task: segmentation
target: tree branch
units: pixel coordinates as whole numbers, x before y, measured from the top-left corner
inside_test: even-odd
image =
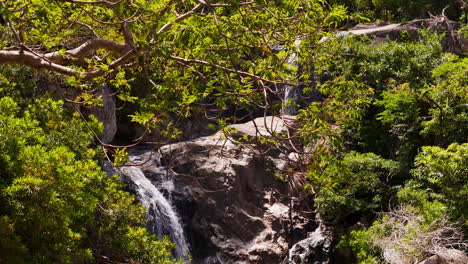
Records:
[[[209,3],[203,0],[195,0],[198,2],[208,6],[215,7],[229,7],[233,5],[231,4],[217,4]],[[254,1],[248,1],[250,2],[245,2],[237,3],[236,5],[244,6],[253,4],[256,2]]]
[[[93,34],[96,38],[100,38],[100,37],[94,29],[90,25],[80,21],[69,19],[71,18],[67,18],[67,19],[69,22],[77,24],[85,27],[89,29]]]
[[[174,21],[169,22],[167,23],[158,30],[157,33],[158,34],[165,32],[171,28],[174,23],[177,23],[182,21],[186,19],[196,12],[199,9],[205,5],[201,3],[197,5],[193,8],[193,9],[175,18]]]
[[[42,56],[38,54],[25,50],[5,51],[0,49],[0,64],[20,64],[39,69],[46,69],[71,76],[77,76],[86,79],[90,79],[105,75],[107,73],[102,70],[98,70],[83,72],[65,66],[59,63],[70,61],[67,57],[56,52],[46,54]],[[125,45],[106,40],[99,39],[98,41],[90,41],[73,50],[65,52],[79,59],[92,52],[100,48],[106,49],[120,55],[120,57],[108,65],[110,69],[114,69],[125,64],[129,59],[133,58],[136,54],[134,50]],[[126,54],[122,54],[125,50]]]
[[[106,0],[87,1],[75,0],[56,0],[62,2],[67,2],[79,4],[84,4],[97,5],[104,4],[108,6],[113,6],[118,4],[124,0],[121,0],[114,2]]]
[[[19,50],[11,51],[4,51],[0,50],[0,64],[19,64],[28,66],[34,68],[42,68],[47,69],[68,75],[79,75],[80,73],[79,71],[54,63],[43,58],[31,52],[23,50],[17,51]]]
[[[127,61],[136,56],[137,53],[133,50],[129,50],[127,53],[115,60],[111,63],[108,66],[109,69],[115,69],[125,64]],[[92,71],[86,72],[79,74],[85,79],[91,79],[102,76],[106,74],[106,72],[102,70],[95,70],[97,71]]]
[[[58,51],[50,52],[51,53],[44,54],[44,58],[53,62],[60,64],[70,65],[83,60],[86,56],[98,50],[103,49],[120,56],[122,56],[129,52],[133,48],[127,44],[118,43],[110,40],[97,38],[98,39],[92,39],[87,41],[78,47],[74,49],[65,51],[63,54]],[[0,65],[2,62],[0,59]]]

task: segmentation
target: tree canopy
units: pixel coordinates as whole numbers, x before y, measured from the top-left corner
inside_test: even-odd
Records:
[[[215,120],[216,130],[243,119],[282,113],[290,105],[299,103],[285,101],[285,91],[291,87],[299,88],[301,95],[319,94],[318,99],[301,101],[294,135],[275,135],[268,141],[296,139],[300,147],[278,148],[288,156],[293,150],[302,162],[279,177],[293,186],[297,180],[307,195],[313,195],[316,220],[334,226],[340,246],[353,249],[358,262],[364,263],[393,262],[387,254],[415,262],[436,253],[452,247],[460,251],[467,247],[462,230],[466,230],[467,151],[467,54],[445,54],[441,41],[445,35],[423,30],[415,38],[403,33],[399,40],[374,43],[371,36],[333,36],[337,30],[359,22],[382,19],[397,21],[422,16],[427,12],[445,13],[462,22],[466,17],[466,1],[365,1],[287,0],[283,1],[125,0],[2,0],[0,5],[0,234],[0,262],[25,263],[176,263],[170,252],[174,245],[166,239],[159,241],[144,229],[144,211],[116,178],[105,174],[100,168],[105,157],[119,165],[125,162],[125,150],[117,146],[94,141],[102,130],[101,124],[91,115],[85,117],[79,107],[100,106],[103,102],[99,96],[104,88],[122,104],[126,117],[150,130],[159,130],[159,136],[173,139],[180,134],[173,121],[196,115]],[[454,234],[445,243],[435,244],[428,238],[432,234]],[[51,83],[58,84],[53,94],[38,90]],[[422,239],[426,247],[412,254],[417,239]],[[459,35],[465,34],[467,27],[462,24]],[[107,151],[116,149],[115,156],[110,158]],[[38,82],[41,77],[55,82]]]
[[[52,1],[3,1],[0,15],[4,22],[1,26],[3,34],[0,46],[0,64],[15,64],[44,69],[68,76],[69,83],[87,93],[90,89],[76,83],[99,83],[110,81],[119,92],[120,99],[130,101],[135,100],[127,89],[130,78],[138,77],[148,89],[152,89],[155,99],[144,103],[156,113],[158,109],[171,110],[185,115],[201,107],[204,95],[211,95],[217,108],[224,108],[233,101],[245,108],[256,106],[272,109],[273,105],[264,94],[271,93],[281,96],[281,83],[297,84],[299,80],[295,70],[296,66],[287,62],[293,54],[308,54],[305,50],[317,44],[323,31],[339,24],[346,17],[345,8],[339,5],[330,5],[323,1],[217,1],[213,2],[199,1],[145,1],[141,0],[91,1]],[[144,124],[156,122],[152,113],[139,113],[134,119]]]

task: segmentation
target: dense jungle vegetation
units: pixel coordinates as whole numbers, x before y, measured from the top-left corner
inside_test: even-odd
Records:
[[[0,263],[174,263],[171,250],[174,246],[168,239],[159,241],[145,229],[145,210],[115,177],[107,176],[101,168],[106,157],[118,165],[126,161],[126,147],[99,139],[104,127],[96,118],[83,112],[102,104],[99,94],[103,87],[110,87],[119,107],[117,114],[120,124],[144,127],[144,134],[157,134],[161,144],[182,139],[181,123],[194,116],[207,116],[216,130],[263,115],[278,115],[286,106],[297,104],[298,136],[304,147],[303,163],[283,177],[303,177],[303,189],[313,196],[318,220],[335,228],[338,248],[351,250],[358,263],[413,263],[436,254],[460,259],[466,252],[468,177],[468,60],[465,53],[452,54],[444,51],[444,38],[456,34],[459,39],[468,37],[466,22],[468,6],[465,1],[437,0],[340,0],[230,1],[168,0],[0,0]],[[404,22],[416,18],[441,17],[459,22],[459,28],[441,34],[423,29],[416,38],[404,34],[397,40],[371,45],[372,37],[358,36],[332,37],[336,31],[348,29],[360,22]],[[302,102],[284,101],[283,91],[285,84],[302,88]],[[307,95],[320,93],[321,101],[307,100]]]

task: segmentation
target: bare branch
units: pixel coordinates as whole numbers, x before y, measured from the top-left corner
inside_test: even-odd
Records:
[[[69,21],[69,22],[77,24],[85,27],[89,29],[93,34],[96,38],[100,38],[100,37],[94,29],[89,25],[83,22],[75,20],[73,20],[69,18],[66,19]]]
[[[23,50],[19,51],[18,50],[12,51],[4,51],[0,50],[0,64],[20,64],[32,67],[33,68],[42,68],[47,69],[68,75],[80,75],[80,72],[76,70],[54,63],[50,62],[45,59],[38,56],[32,52]]]
[[[48,53],[44,55],[45,58],[56,63],[63,64],[71,64],[78,60],[82,60],[83,58],[97,50],[103,49],[120,56],[124,55],[133,48],[129,45],[115,42],[110,40],[97,38],[97,39],[88,40],[77,48],[60,53],[59,51]],[[0,65],[2,62],[0,59]]]
[[[203,0],[195,0],[198,2],[208,6],[215,7],[228,7],[233,5],[231,4],[215,4],[209,3]],[[256,2],[252,1],[248,1],[250,2],[245,2],[237,3],[236,5],[244,6],[253,4]]]
[[[105,75],[107,73],[102,70],[98,70],[86,72],[82,72],[66,66],[56,63],[63,61],[65,56],[61,55],[57,52],[51,54],[47,54],[43,56],[26,50],[4,51],[0,50],[0,64],[20,64],[39,69],[46,69],[67,75],[81,77],[85,79],[90,79]],[[123,65],[129,60],[135,56],[136,54],[133,49],[127,49],[127,52],[117,59],[108,65],[110,69],[114,69]],[[90,47],[85,46],[83,49],[69,51],[73,54],[78,55],[83,55],[96,49],[97,45]],[[119,53],[123,50],[119,50],[115,53]],[[119,44],[114,42],[110,43]],[[96,43],[102,43],[101,41]]]
[[[196,12],[199,9],[205,5],[203,4],[199,3],[201,4],[196,5],[193,9],[175,18],[174,21],[169,22],[167,23],[158,30],[157,33],[158,34],[165,32],[171,28],[174,23],[177,23],[182,21],[186,19]],[[153,43],[153,40],[152,41]]]
[[[451,6],[449,5],[447,5],[444,9],[443,7],[442,13],[442,17],[446,19],[445,11]]]

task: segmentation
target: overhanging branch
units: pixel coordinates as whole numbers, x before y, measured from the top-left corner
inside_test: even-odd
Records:
[[[50,53],[44,54],[44,58],[50,61],[60,64],[75,64],[76,61],[83,60],[87,56],[97,50],[103,49],[117,55],[122,56],[133,49],[130,45],[118,43],[110,40],[102,39],[97,38],[97,39],[88,40],[77,48],[63,52],[56,51]]]
[[[24,65],[38,69],[46,69],[71,76],[77,76],[86,79],[90,79],[105,75],[107,71],[99,70],[84,72],[65,66],[64,62],[73,62],[73,60],[66,56],[69,55],[76,59],[81,59],[98,49],[105,49],[121,56],[108,65],[110,69],[114,69],[125,64],[129,60],[135,56],[136,52],[127,45],[121,44],[107,40],[99,39],[95,39],[97,40],[88,42],[75,49],[65,52],[68,55],[63,55],[58,52],[54,52],[43,55],[24,50],[16,50],[10,51],[0,50],[0,64],[11,64]],[[122,54],[125,50],[126,52]]]
[[[203,4],[199,3],[201,4],[196,5],[193,9],[175,18],[174,21],[168,22],[157,31],[157,34],[161,34],[161,33],[165,32],[171,28],[174,23],[177,23],[182,21],[188,18],[192,15],[199,9],[205,5]],[[153,43],[153,40],[152,41]]]
[[[71,68],[55,63],[39,56],[31,52],[23,50],[20,51],[16,50],[12,51],[8,51],[0,50],[0,64],[16,64],[25,65],[34,68],[42,68],[47,69],[68,75],[79,75],[80,72]]]

